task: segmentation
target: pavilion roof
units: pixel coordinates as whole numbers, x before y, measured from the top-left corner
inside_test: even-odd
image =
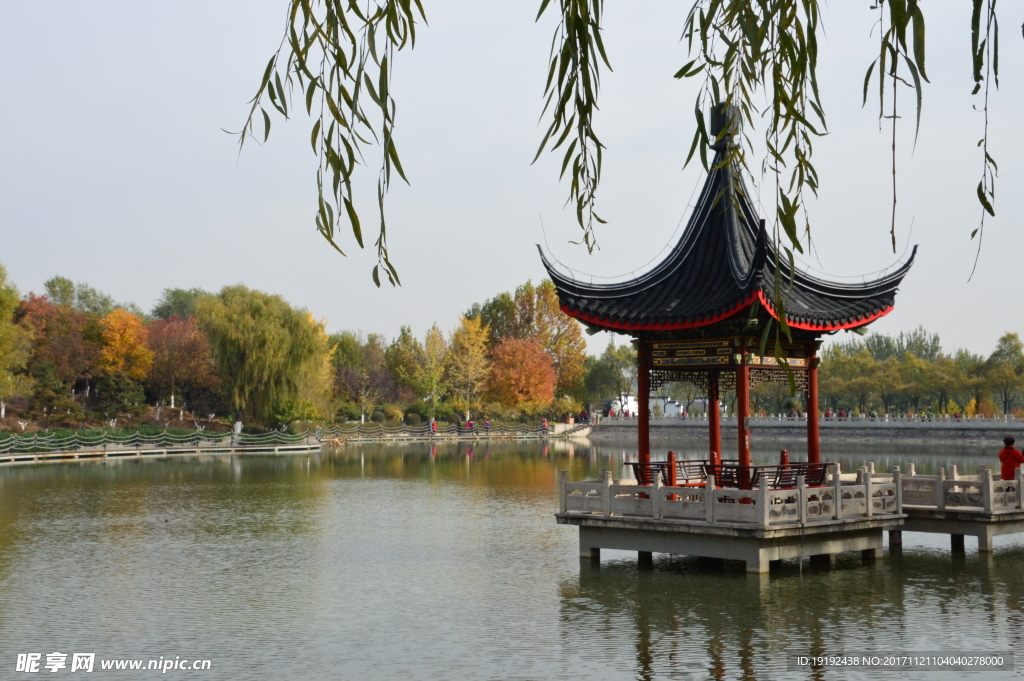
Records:
[[[739,172],[724,161],[724,152],[719,150],[685,231],[666,258],[645,274],[625,282],[609,284],[588,283],[558,272],[541,250],[543,261],[558,292],[563,311],[593,326],[626,331],[665,331],[695,328],[719,322],[760,301],[772,316],[778,319],[776,281],[781,294],[787,322],[795,328],[822,332],[860,327],[888,313],[893,307],[897,289],[913,262],[917,250],[893,272],[868,281],[844,283],[819,278],[798,269],[792,270],[784,255],[779,254],[755,210]]]

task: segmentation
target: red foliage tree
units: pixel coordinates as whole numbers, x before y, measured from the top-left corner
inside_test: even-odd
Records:
[[[491,373],[487,382],[487,397],[495,402],[530,413],[535,413],[548,407],[553,400],[557,379],[552,359],[537,340],[508,338],[495,345],[492,351]]]
[[[216,366],[212,358],[209,342],[195,318],[182,319],[174,317],[167,320],[159,320],[147,325],[149,347],[155,357],[148,377],[160,398],[168,398],[176,392],[187,393],[212,387],[217,383]]]
[[[50,373],[63,384],[68,385],[80,380],[87,380],[96,374],[100,351],[96,330],[86,315],[66,307],[59,307],[52,304],[47,296],[30,293],[21,301],[14,320],[30,331],[33,337],[32,351],[28,364],[29,373],[35,377]]]

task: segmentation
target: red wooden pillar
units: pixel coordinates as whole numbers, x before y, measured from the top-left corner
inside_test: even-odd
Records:
[[[719,374],[716,370],[708,374],[708,398],[707,409],[709,425],[709,460],[712,465],[721,465],[721,434],[719,400],[720,400],[719,385]]]
[[[736,408],[738,447],[738,464],[740,468],[740,480],[742,488],[749,488],[750,474],[747,468],[751,465],[750,452],[749,433],[747,429],[747,421],[749,414],[749,370],[747,365],[745,348],[741,348],[741,361],[736,370]]]
[[[806,407],[807,415],[808,463],[820,463],[820,443],[818,409],[817,361],[816,353],[812,351],[808,356],[807,383],[807,403]]]
[[[647,344],[639,339],[637,343],[638,357],[638,386],[637,390],[638,414],[637,413],[639,462],[644,463],[650,463],[649,400],[649,377],[650,363]]]

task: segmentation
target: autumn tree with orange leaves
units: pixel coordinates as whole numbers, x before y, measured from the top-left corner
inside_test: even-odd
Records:
[[[496,345],[492,351],[491,372],[487,382],[487,399],[528,414],[536,414],[547,408],[553,401],[557,378],[551,357],[537,340],[508,338]]]
[[[100,367],[109,374],[122,373],[135,380],[141,380],[146,377],[153,363],[153,353],[147,345],[147,333],[142,319],[122,308],[118,308],[101,319],[102,341]]]
[[[103,373],[98,382],[95,399],[91,401],[90,408],[108,418],[124,413],[136,416],[145,410],[144,397],[140,382],[148,374],[153,363],[153,353],[147,345],[147,332],[140,317],[122,308],[117,308],[101,319],[101,348],[99,365]]]

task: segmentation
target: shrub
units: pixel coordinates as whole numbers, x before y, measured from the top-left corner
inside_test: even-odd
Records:
[[[393,422],[400,422],[403,418],[404,414],[402,409],[394,406],[387,406],[384,410],[386,421]]]
[[[419,414],[413,413],[411,412],[405,415],[405,421],[408,425],[415,426],[420,424],[422,420]]]
[[[384,413],[380,411],[374,411],[371,416],[371,421],[377,423],[383,423],[386,421],[386,417]]]
[[[361,413],[359,406],[352,402],[339,402],[336,419],[339,421],[360,421]]]

